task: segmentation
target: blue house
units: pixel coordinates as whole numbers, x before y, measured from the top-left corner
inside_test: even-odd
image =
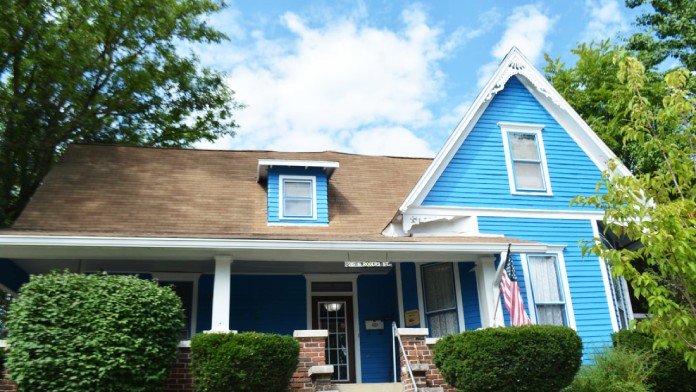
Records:
[[[71,145],[47,177],[12,229],[0,232],[0,286],[14,293],[30,276],[61,268],[88,273],[103,271],[132,274],[175,286],[186,307],[187,328],[182,339],[204,331],[255,331],[291,334],[296,330],[328,329],[326,361],[334,366],[334,381],[352,383],[388,382],[393,379],[392,322],[400,327],[427,328],[429,336],[438,337],[462,331],[510,324],[508,315],[501,303],[498,286],[501,265],[510,249],[528,314],[534,323],[568,325],[583,338],[585,358],[610,343],[610,334],[625,326],[632,318],[625,282],[613,280],[603,259],[582,255],[579,242],[598,237],[603,211],[569,206],[575,195],[594,195],[597,182],[614,154],[517,49],[512,49],[435,158],[425,159],[364,156],[332,152],[290,153],[263,151],[206,151],[95,145]],[[621,165],[615,170],[630,175]]]

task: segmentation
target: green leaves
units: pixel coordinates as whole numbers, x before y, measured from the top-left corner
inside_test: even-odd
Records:
[[[0,0],[0,152],[0,225],[7,225],[15,218],[68,143],[122,143],[153,146],[186,147],[201,139],[214,140],[223,135],[233,135],[234,121],[231,114],[239,107],[233,100],[233,91],[228,88],[221,73],[200,67],[196,57],[180,48],[188,42],[219,42],[227,38],[206,24],[206,17],[222,8],[224,4],[215,0],[92,0],[18,1]]]
[[[177,351],[178,338],[183,327],[183,312],[181,302],[174,292],[155,283],[126,276],[109,276],[101,274],[88,276],[68,273],[53,273],[48,275],[32,276],[30,282],[23,286],[17,300],[12,303],[8,317],[10,350],[7,364],[11,379],[19,385],[20,390],[71,391],[149,391],[157,389],[167,377],[169,367]]]
[[[199,334],[193,337],[191,344],[193,377],[196,390],[202,392],[252,392],[256,391],[281,392],[286,390],[292,375],[297,367],[299,359],[299,344],[293,337],[271,334],[248,332],[239,334],[229,333],[221,333]]]
[[[442,373],[447,383],[455,387],[462,392],[473,391],[521,391],[556,392],[571,383],[580,366],[582,354],[582,341],[575,331],[567,327],[544,325],[534,325],[518,327],[496,328],[487,328],[444,337],[435,345],[433,361]]]
[[[621,177],[609,172],[604,173],[602,183],[606,185],[607,192],[590,197],[576,198],[574,202],[581,205],[602,206],[605,211],[604,226],[617,236],[624,236],[625,242],[640,242],[640,248],[613,248],[604,242],[598,242],[588,250],[607,261],[611,266],[613,275],[624,277],[631,285],[635,296],[647,302],[650,319],[639,324],[638,328],[654,336],[656,343],[663,347],[670,347],[682,354],[691,368],[696,370],[696,243],[696,170],[694,142],[696,131],[696,101],[687,89],[691,76],[687,70],[677,70],[665,76],[666,94],[655,104],[641,98],[648,85],[644,67],[635,59],[628,57],[619,64],[619,77],[632,92],[630,114],[622,132],[626,140],[640,142],[645,152],[661,157],[654,171],[631,177]],[[646,265],[639,270],[635,265]]]

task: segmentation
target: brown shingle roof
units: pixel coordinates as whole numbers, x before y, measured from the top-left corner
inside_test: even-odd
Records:
[[[357,239],[390,240],[379,235],[396,213],[400,205],[430,163],[429,159],[364,156],[332,152],[306,153],[289,153],[262,151],[220,151],[148,148],[106,145],[71,145],[54,167],[10,231],[52,233],[81,233],[85,235],[171,236],[184,237]],[[329,181],[329,210],[330,224],[326,227],[292,226],[267,226],[266,184],[256,182],[257,164],[259,158],[339,161],[340,166]]]

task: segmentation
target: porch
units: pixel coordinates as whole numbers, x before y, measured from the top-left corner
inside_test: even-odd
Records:
[[[328,330],[325,350],[326,364],[334,366],[333,384],[389,383],[394,381],[392,321],[400,328],[429,328],[428,336],[437,336],[504,323],[502,307],[497,305],[496,264],[511,241],[513,253],[546,252],[546,245],[503,238],[464,238],[459,242],[418,241],[388,242],[368,242],[213,240],[83,237],[23,237],[10,239],[1,236],[4,259],[0,260],[0,271],[20,271],[27,274],[43,274],[55,269],[87,273],[135,274],[144,279],[157,279],[163,284],[172,285],[182,299],[186,311],[187,327],[182,333],[182,341],[204,331],[253,331],[292,335],[296,330]],[[0,284],[14,292],[17,288],[17,273],[0,273]]]

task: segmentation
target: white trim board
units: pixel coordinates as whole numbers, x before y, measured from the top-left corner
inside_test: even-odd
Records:
[[[184,238],[122,237],[44,235],[0,235],[0,246],[7,247],[11,246],[34,247],[50,246],[57,247],[88,247],[92,248],[107,247],[184,249],[257,250],[328,250],[349,251],[353,250],[382,251],[464,252],[478,253],[482,252],[493,253],[507,249],[507,244],[487,243],[423,242],[379,241],[338,241],[276,240],[236,239]],[[547,247],[542,244],[512,244],[522,252],[527,247],[537,248]]]
[[[409,214],[414,215],[442,215],[462,217],[472,216],[477,217],[484,217],[530,218],[547,219],[562,219],[585,220],[591,219],[600,220],[604,217],[604,211],[591,211],[575,209],[563,210],[525,209],[503,208],[477,207],[434,206],[414,206],[409,209]]]

